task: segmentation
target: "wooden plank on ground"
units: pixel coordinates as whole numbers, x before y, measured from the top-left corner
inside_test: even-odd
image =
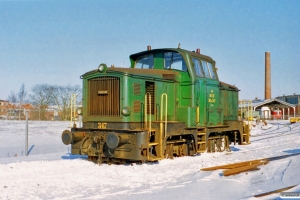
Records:
[[[254,164],[261,163],[263,161],[265,161],[265,159],[260,159],[256,160],[253,160],[242,162],[230,164],[223,165],[217,166],[212,167],[202,168],[199,170],[206,171],[210,171],[220,169],[232,169],[234,168],[246,166]]]
[[[239,173],[252,170],[257,169],[258,166],[262,165],[267,164],[268,161],[261,161],[263,162],[258,162],[244,166],[231,169],[230,169],[223,171],[223,175],[226,176],[234,175]]]
[[[291,186],[275,190],[268,192],[255,195],[253,196],[256,197],[260,197],[269,195],[275,193],[279,193],[285,191],[294,187],[298,185],[294,185],[292,186]]]

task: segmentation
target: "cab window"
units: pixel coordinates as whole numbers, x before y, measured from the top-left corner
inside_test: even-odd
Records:
[[[199,60],[195,58],[192,58],[192,63],[193,61],[195,71],[197,76],[201,77],[205,77],[204,76],[201,65]]]
[[[205,77],[207,78],[211,78],[210,75],[207,64],[207,62],[203,60],[201,61],[204,73]]]
[[[213,68],[212,63],[208,62],[207,61],[209,71],[212,79],[216,79],[216,78]]]
[[[164,55],[164,68],[167,69],[174,69],[182,71],[187,71],[186,63],[185,62],[183,58],[179,53],[175,52],[165,52]]]
[[[146,69],[153,69],[154,65],[154,58],[153,54],[148,55],[144,56],[138,58],[135,65],[135,68]]]
[[[215,73],[213,69],[212,63],[204,61],[203,59],[201,62],[203,69],[205,77],[208,78],[216,79],[216,77]]]

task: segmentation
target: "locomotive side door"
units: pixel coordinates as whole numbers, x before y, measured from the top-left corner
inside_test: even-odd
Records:
[[[217,79],[216,73],[213,67],[213,66],[212,62],[201,60],[202,70],[203,68],[204,75],[206,78],[207,83],[206,86],[206,110],[207,118],[206,125],[209,126],[213,126],[222,125],[223,123],[223,113],[220,104],[220,93],[219,82]]]
[[[201,61],[197,58],[192,58],[192,61],[193,63],[196,76],[195,93],[196,102],[197,110],[197,116],[198,118],[197,122],[197,126],[205,126],[207,122],[207,115],[206,110],[207,105],[206,98],[206,86],[207,82],[205,78],[203,70],[201,66]]]

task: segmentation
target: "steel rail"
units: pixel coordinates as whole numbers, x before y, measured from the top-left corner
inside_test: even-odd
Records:
[[[274,136],[266,137],[259,139],[251,141],[252,142],[254,142],[263,140],[272,138],[277,137],[285,136],[293,134],[300,133],[300,130],[300,129],[298,130],[299,129],[294,130],[292,129],[298,128],[296,127],[300,126],[300,124],[296,126],[290,125],[286,127],[281,127],[284,128],[289,128],[289,130],[281,132],[275,132],[273,133],[267,132],[270,133],[265,135],[272,135]],[[253,137],[257,137],[262,136],[260,137],[264,136],[264,134],[260,134],[256,136],[250,136]],[[299,132],[295,132],[293,131],[299,131]],[[276,135],[273,135],[274,134]]]
[[[299,126],[300,126],[300,124],[297,124],[297,126],[292,125],[286,126],[279,128],[279,125],[277,129],[270,131],[258,134],[251,136],[252,137],[257,137],[262,136],[275,134],[279,133],[283,133],[281,132],[273,132],[278,130],[280,129],[287,128],[287,127],[291,129],[287,131],[290,131],[295,128]]]

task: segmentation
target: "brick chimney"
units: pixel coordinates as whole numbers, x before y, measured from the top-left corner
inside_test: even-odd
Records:
[[[265,99],[268,100],[266,99],[271,99],[271,67],[270,56],[270,52],[265,52]]]

